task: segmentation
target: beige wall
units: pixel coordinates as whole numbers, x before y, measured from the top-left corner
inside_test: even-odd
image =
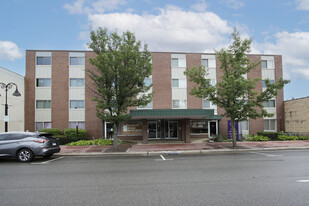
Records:
[[[17,84],[19,92],[21,93],[21,97],[16,97],[12,95],[16,89],[15,86],[8,90],[7,97],[7,102],[9,106],[8,113],[9,118],[8,127],[8,131],[24,131],[24,99],[25,95],[24,90],[24,77],[16,73],[10,71],[1,67],[0,68],[0,82],[7,84],[10,82],[13,82]],[[0,100],[0,132],[4,132],[5,128],[4,129],[5,122],[4,124],[5,106],[4,108],[5,100],[5,89],[1,88],[0,89],[0,95],[1,93]]]
[[[286,101],[284,102],[285,116],[285,131],[288,132],[297,133],[301,135],[309,136],[309,97],[298,99]]]

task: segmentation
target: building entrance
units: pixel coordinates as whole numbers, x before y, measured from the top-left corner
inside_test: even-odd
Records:
[[[155,121],[151,121],[153,122],[148,122],[148,138],[151,139],[157,139],[158,135],[157,134],[157,122]]]
[[[153,139],[177,139],[179,138],[178,129],[178,121],[174,120],[173,121],[167,120],[158,120],[156,121],[148,121],[147,126],[148,139],[150,140]]]

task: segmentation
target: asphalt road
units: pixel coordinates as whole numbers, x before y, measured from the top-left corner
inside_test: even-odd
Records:
[[[105,156],[97,157],[55,157],[46,163],[44,159],[37,159],[33,162],[25,164],[19,163],[14,160],[0,159],[0,205],[36,205],[40,206],[49,205],[126,205],[139,205],[143,206],[152,205],[216,205],[220,206],[229,205],[241,206],[262,205],[294,205],[309,205],[309,150],[297,151],[278,151],[212,154],[202,155],[172,155],[136,157],[109,157]]]

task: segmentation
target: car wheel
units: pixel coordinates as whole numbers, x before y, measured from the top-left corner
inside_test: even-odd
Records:
[[[18,151],[17,156],[17,160],[21,162],[30,162],[33,158],[33,152],[31,150],[24,148],[26,149],[22,149]]]

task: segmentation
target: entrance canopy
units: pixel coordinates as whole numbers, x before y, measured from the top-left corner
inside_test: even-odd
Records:
[[[212,109],[152,109],[146,110],[148,109],[145,109],[141,110],[130,110],[130,113],[131,119],[137,119],[135,120],[142,119],[204,119],[215,120],[219,120],[222,118],[221,115],[214,115],[214,110]]]

